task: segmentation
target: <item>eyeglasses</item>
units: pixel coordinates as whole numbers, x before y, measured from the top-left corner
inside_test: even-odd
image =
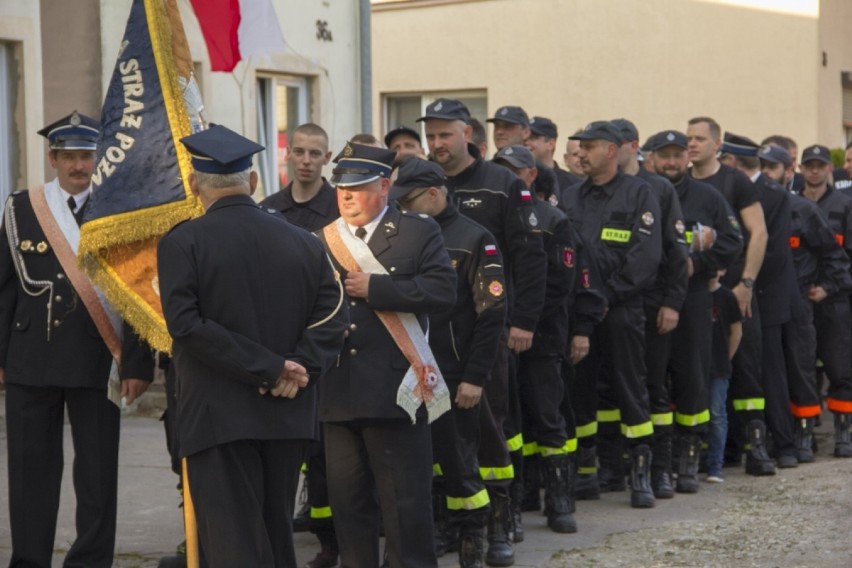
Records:
[[[410,205],[417,199],[424,194],[429,191],[429,187],[417,194],[412,196],[408,195],[398,200],[400,206],[406,209],[410,208]]]

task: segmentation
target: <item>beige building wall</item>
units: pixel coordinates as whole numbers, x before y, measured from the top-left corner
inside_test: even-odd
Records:
[[[435,0],[373,1],[374,116],[376,132],[386,132],[380,95],[387,93],[487,89],[489,116],[501,105],[520,104],[531,114],[550,117],[560,126],[560,147],[569,133],[593,120],[626,117],[636,122],[642,138],[665,128],[684,129],[690,116],[713,115],[724,128],[759,140],[770,134],[785,133],[803,144],[814,139],[833,146],[844,144],[840,111],[840,69],[852,70],[847,28],[852,20],[852,2],[841,0],[585,0]],[[821,50],[828,51],[828,67],[822,67]]]

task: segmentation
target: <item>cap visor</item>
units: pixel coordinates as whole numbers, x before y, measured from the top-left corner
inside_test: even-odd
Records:
[[[346,173],[348,174],[335,174],[330,178],[329,183],[334,186],[339,187],[351,187],[366,184],[374,181],[382,177],[378,175],[358,174]]]

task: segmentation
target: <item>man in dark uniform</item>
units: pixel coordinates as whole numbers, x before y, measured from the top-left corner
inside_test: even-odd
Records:
[[[66,566],[111,567],[115,542],[120,414],[118,406],[123,396],[128,404],[144,393],[153,377],[153,361],[150,350],[127,328],[77,266],[75,253],[80,238],[79,227],[90,197],[99,122],[76,111],[39,131],[49,142],[49,160],[57,177],[44,186],[16,192],[7,200],[0,242],[0,384],[5,384],[6,420],[12,566],[51,566],[63,468],[63,424],[66,405],[73,435],[74,455],[73,480],[76,503],[76,537],[64,560]]]
[[[673,423],[680,432],[681,443],[679,454],[677,488],[679,492],[697,492],[697,475],[701,434],[706,432],[712,353],[712,297],[707,284],[718,272],[727,268],[742,251],[742,238],[733,214],[723,196],[713,187],[688,176],[687,136],[678,131],[662,131],[648,140],[656,171],[674,185],[683,211],[683,225],[689,249],[688,270],[690,275],[687,293],[677,329],[671,340],[671,350],[667,366],[671,379],[671,392],[665,382],[649,382],[652,410],[676,409],[673,419],[655,421],[655,434],[666,422]],[[670,452],[654,452],[652,484],[658,497],[667,485],[670,494],[672,457]],[[708,230],[714,237],[707,242],[704,237]]]
[[[422,402],[426,402],[430,422],[451,407],[449,395],[425,338],[427,314],[452,308],[455,304],[456,278],[436,223],[426,215],[406,214],[388,205],[389,179],[395,152],[349,143],[338,156],[331,183],[336,186],[341,217],[319,233],[344,280],[350,303],[351,326],[337,364],[323,377],[320,389],[320,418],[324,423],[330,500],[335,519],[342,565],[353,566],[379,566],[379,517],[383,521],[389,565],[394,568],[436,566],[431,508],[432,458],[430,431]]]
[[[219,125],[181,139],[191,156],[194,170],[188,184],[207,212],[202,217],[177,225],[158,244],[158,268],[164,314],[173,342],[173,361],[177,377],[178,427],[181,455],[185,457],[189,487],[198,520],[199,541],[206,556],[213,564],[296,567],[295,550],[292,541],[292,517],[299,472],[308,440],[317,439],[316,389],[307,387],[332,365],[340,349],[347,320],[341,285],[318,239],[284,220],[280,215],[258,206],[251,197],[257,183],[257,173],[251,171],[252,155],[264,148]]]
[[[852,197],[852,141],[845,147],[844,162],[844,166],[841,168],[835,168],[833,173],[834,187],[837,190],[851,197]]]
[[[794,418],[794,442],[798,463],[814,462],[813,431],[815,418],[822,413],[816,375],[817,349],[817,334],[814,323],[814,308],[823,303],[844,302],[852,287],[849,259],[828,224],[827,218],[816,203],[800,195],[790,194],[792,212],[790,246],[792,252],[801,302],[793,305],[792,317],[783,327],[784,348],[791,402],[790,408]],[[792,176],[792,161],[787,151],[779,146],[764,146],[759,153],[763,174],[785,187]],[[829,351],[839,345],[833,338],[823,335],[827,340],[822,346]],[[825,361],[834,361],[838,358],[831,352],[821,355]],[[830,380],[839,379],[834,374],[838,369],[832,364]]]
[[[683,443],[678,445],[689,456],[688,448],[694,447],[696,464],[701,432],[709,420],[707,391],[692,387],[696,384],[696,376],[672,375],[674,393],[678,393],[677,412],[672,412],[672,401],[666,388],[669,361],[672,351],[672,331],[679,327],[680,315],[687,295],[688,275],[687,249],[684,231],[683,214],[675,188],[666,178],[648,172],[638,161],[639,141],[638,130],[631,121],[622,118],[610,121],[620,130],[623,139],[618,158],[620,168],[625,174],[639,177],[649,184],[660,206],[662,234],[662,259],[654,285],[643,294],[646,322],[645,339],[647,379],[654,430],[652,470],[652,486],[657,498],[672,498],[673,494],[669,474],[671,462],[673,423],[677,424],[677,432]],[[613,401],[600,401],[599,406],[598,454],[601,466],[599,473],[601,491],[608,489],[621,491],[624,487],[623,461],[618,422],[605,420],[608,411],[614,408]],[[677,488],[678,492],[695,492],[698,488],[696,474],[684,467],[678,475]],[[683,460],[684,465],[691,462]]]
[[[765,399],[761,384],[761,326],[754,286],[764,258],[767,240],[766,224],[761,204],[754,186],[744,174],[729,166],[720,163],[716,155],[721,146],[721,127],[710,117],[696,117],[689,120],[686,133],[688,138],[688,155],[692,163],[690,174],[693,178],[713,185],[724,195],[734,213],[745,240],[744,254],[730,266],[722,282],[736,294],[743,316],[743,337],[733,361],[733,373],[729,393],[735,411],[742,423],[746,425],[746,472],[752,475],[774,475],[774,465],[767,452],[765,442]],[[730,428],[729,437],[736,436],[735,429]]]
[[[529,121],[530,134],[525,143],[532,153],[536,160],[551,168],[556,176],[559,188],[566,188],[581,182],[582,178],[571,172],[560,168],[553,158],[558,140],[558,130],[556,124],[547,117],[534,116]],[[558,197],[560,191],[553,193]]]
[[[528,115],[524,109],[518,106],[503,106],[498,109],[493,117],[485,121],[493,124],[494,131],[493,136],[495,147],[498,151],[507,146],[515,144],[523,145],[530,134],[530,123]]]
[[[407,126],[402,125],[395,128],[390,131],[385,135],[384,140],[386,147],[396,153],[396,162],[398,163],[406,157],[412,155],[425,158],[425,152],[423,148],[420,133],[416,130]]]
[[[850,375],[850,335],[852,327],[848,297],[842,294],[833,300],[824,300],[814,305],[814,316],[817,333],[818,354],[823,361],[830,383],[827,407],[834,413],[835,431],[834,456],[839,457],[852,457],[852,397]],[[811,145],[803,151],[801,160],[805,183],[803,196],[817,203],[827,217],[829,225],[837,241],[852,259],[852,199],[833,189],[828,180],[832,165],[828,148],[820,145]]]
[[[330,162],[331,154],[328,145],[328,137],[324,129],[314,123],[305,123],[297,127],[294,132],[290,152],[290,160],[294,167],[294,179],[285,187],[279,191],[270,195],[261,202],[262,206],[272,208],[283,213],[291,223],[312,232],[320,229],[333,219],[339,216],[335,191],[322,176],[322,168]]]
[[[447,176],[447,187],[460,212],[482,225],[494,235],[504,256],[508,304],[507,341],[501,343],[491,381],[485,391],[494,415],[507,434],[504,440],[488,440],[484,429],[480,449],[480,467],[486,470],[486,481],[492,505],[489,523],[487,561],[490,565],[510,566],[514,561],[510,530],[508,485],[515,476],[521,477],[523,439],[521,432],[520,410],[514,372],[509,364],[511,351],[517,354],[530,348],[544,299],[546,261],[531,195],[518,178],[506,169],[482,159],[476,146],[469,143],[472,131],[469,111],[459,100],[441,98],[428,106],[425,115],[418,120],[425,122],[427,141],[432,159],[441,166]],[[508,458],[507,446],[511,453],[511,462]]]
[[[788,192],[799,195],[804,187],[804,177],[797,169],[798,148],[796,143],[792,138],[782,135],[772,135],[765,138],[761,141],[761,147],[768,146],[777,146],[786,150],[791,159],[790,174],[784,177],[785,182],[781,184]]]
[[[481,567],[483,560],[483,537],[489,509],[489,499],[479,468],[480,413],[485,414],[485,423],[494,428],[500,428],[493,420],[483,389],[494,363],[505,324],[506,310],[502,257],[493,236],[477,223],[461,215],[449,200],[445,176],[438,164],[409,157],[399,170],[389,198],[398,200],[402,209],[431,216],[440,224],[444,242],[457,276],[457,299],[454,308],[430,315],[430,344],[449,386],[453,409],[431,424],[435,461],[440,471],[443,492],[438,497],[445,500],[450,524],[459,531],[459,563],[462,568]]]
[[[654,507],[655,499],[650,485],[651,443],[653,432],[646,381],[644,344],[645,317],[641,295],[654,283],[661,259],[661,247],[660,208],[648,184],[635,176],[627,176],[618,170],[618,153],[622,140],[619,129],[608,121],[594,121],[573,137],[580,141],[580,161],[588,179],[564,192],[561,204],[596,260],[608,309],[605,317],[592,339],[590,355],[577,367],[571,394],[574,398],[578,425],[593,434],[597,404],[597,385],[600,380],[604,396],[615,401],[620,415],[621,429],[629,448],[631,464],[631,506],[639,508]],[[578,442],[587,446],[594,445],[594,437],[586,435]]]

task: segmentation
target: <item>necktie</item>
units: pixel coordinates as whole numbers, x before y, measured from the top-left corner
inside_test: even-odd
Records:
[[[355,232],[355,236],[362,240],[365,240],[365,237],[367,233],[367,230],[363,227],[358,227]]]
[[[73,214],[77,208],[77,204],[75,198],[72,196],[70,196],[67,201],[69,207]]]

